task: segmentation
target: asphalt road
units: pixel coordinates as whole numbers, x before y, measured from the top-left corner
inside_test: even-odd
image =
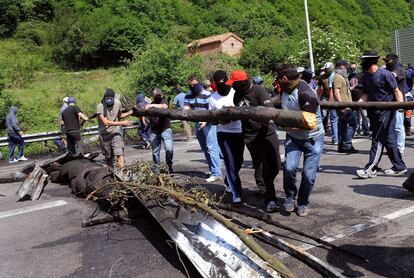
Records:
[[[95,208],[93,204],[74,197],[66,186],[48,184],[40,200],[16,203],[14,195],[20,184],[0,184],[0,277],[186,277],[186,268],[191,277],[197,277],[197,273],[183,255],[178,256],[175,246],[170,243],[168,237],[150,216],[143,214],[132,226],[113,223],[81,229],[81,220],[92,214]],[[354,145],[361,152],[352,155],[338,154],[333,146],[327,144],[321,162],[321,167],[311,199],[311,210],[308,217],[298,217],[295,213],[287,214],[282,211],[273,214],[273,219],[307,233],[324,238],[337,245],[366,257],[370,262],[366,263],[334,250],[315,246],[309,241],[282,230],[260,223],[264,228],[273,230],[295,245],[301,246],[324,261],[329,263],[348,277],[414,277],[414,194],[405,191],[401,186],[406,177],[388,177],[380,175],[373,179],[363,180],[355,178],[355,170],[367,163],[370,141],[366,138],[354,139]],[[174,168],[177,173],[188,175],[218,194],[222,194],[224,187],[221,181],[205,185],[203,172],[208,169],[196,140],[190,143],[177,140],[175,144]],[[263,198],[258,192],[254,183],[250,157],[246,150],[244,167],[241,172],[247,209],[259,212],[262,208]],[[320,277],[322,276],[301,262],[286,255],[273,247],[263,245],[271,252],[278,256],[300,277]],[[126,151],[127,163],[151,159],[151,152],[128,146]],[[414,136],[407,138],[404,160],[412,173],[414,165]],[[280,205],[283,201],[282,177],[280,172],[275,182]],[[12,171],[24,164],[0,164],[0,172]],[[379,165],[385,169],[391,166],[385,155]],[[242,218],[247,221],[257,223],[252,219]]]

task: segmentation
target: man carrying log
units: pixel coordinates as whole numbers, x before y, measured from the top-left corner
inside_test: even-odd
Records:
[[[149,137],[151,143],[154,168],[158,173],[160,162],[161,142],[163,142],[165,150],[165,158],[169,173],[172,174],[173,172],[172,163],[173,165],[173,136],[170,121],[170,119],[165,117],[149,116],[150,124],[150,130],[151,132]],[[168,109],[168,104],[164,97],[164,93],[160,89],[156,88],[152,91],[153,97],[153,103],[145,105],[145,109],[155,108],[164,109]]]
[[[244,139],[241,126],[241,121],[238,120],[227,123],[219,124],[217,127],[217,136],[219,145],[224,159],[226,170],[226,175],[225,182],[228,189],[232,194],[232,200],[235,205],[241,203],[242,193],[242,187],[239,172],[243,163],[244,143]],[[209,110],[221,109],[224,107],[230,107],[235,105],[233,101],[235,92],[230,85],[226,85],[225,83],[228,79],[226,72],[219,70],[213,74],[214,83],[216,86],[216,92],[210,97]]]
[[[81,112],[80,108],[76,105],[76,101],[74,97],[68,97],[68,106],[62,113],[62,125],[65,126],[67,138],[67,148],[73,156],[78,156],[83,154],[83,147],[81,133],[80,129],[81,125],[80,118],[84,121],[88,121],[90,119],[86,115]]]
[[[274,180],[279,172],[281,166],[281,162],[279,150],[279,143],[275,131],[275,126],[273,122],[263,123],[251,119],[242,121],[242,127],[246,145],[251,155],[255,171],[255,175],[256,184],[262,192],[265,191],[265,207],[268,212],[272,212],[277,209],[276,200],[276,196],[274,184]],[[237,106],[249,106],[254,107],[258,106],[273,107],[270,97],[265,88],[259,85],[251,84],[247,74],[241,70],[232,71],[230,78],[225,84],[231,85],[235,91],[234,104]]]
[[[306,216],[309,212],[309,197],[315,183],[317,171],[324,144],[324,129],[322,121],[322,116],[318,97],[306,82],[300,79],[295,66],[288,64],[281,64],[276,70],[277,76],[276,78],[281,88],[282,92],[280,96],[282,104],[282,108],[295,111],[304,111],[316,114],[317,124],[316,128],[312,130],[305,130],[293,128],[289,129],[286,135],[285,148],[285,157],[283,177],[283,185],[286,196],[286,200],[284,204],[285,211],[290,212],[294,211],[296,195],[298,196],[297,205],[297,212],[299,216]],[[296,186],[296,175],[302,153],[304,158],[303,163],[302,177],[299,190],[299,193]]]
[[[105,91],[102,101],[97,106],[97,110],[99,127],[98,128],[102,151],[108,166],[116,169],[118,173],[122,173],[125,166],[124,157],[124,145],[123,132],[121,127],[126,126],[132,126],[132,121],[121,121],[121,119],[129,116],[132,114],[132,110],[124,113],[121,110],[122,106],[120,100],[115,97],[115,92],[111,89],[107,88]]]
[[[220,152],[219,146],[217,140],[216,125],[205,122],[195,122],[195,132],[201,148],[205,155],[208,164],[210,176],[206,180],[206,182],[213,182],[222,179]],[[195,75],[190,75],[188,78],[188,83],[190,92],[185,95],[184,102],[184,111],[189,109],[199,111],[208,110],[209,106],[209,100],[211,93],[203,88],[199,81],[199,78]]]
[[[372,142],[368,164],[362,169],[357,170],[356,173],[360,178],[372,178],[377,175],[378,167],[384,147],[386,148],[388,157],[389,157],[393,167],[384,171],[385,175],[392,176],[399,176],[407,173],[407,168],[398,149],[395,131],[395,127],[396,119],[395,115],[396,111],[384,110],[369,110],[368,115],[371,123],[372,133]],[[361,57],[361,63],[364,74],[362,78],[363,94],[359,101],[399,102],[403,102],[403,97],[402,93],[399,89],[396,79],[392,73],[385,69],[378,67],[378,63],[379,55],[374,51],[365,51]]]

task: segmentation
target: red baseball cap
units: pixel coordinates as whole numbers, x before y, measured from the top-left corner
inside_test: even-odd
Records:
[[[249,79],[247,73],[242,70],[236,70],[231,73],[230,78],[229,80],[224,83],[227,85],[232,85],[234,82],[239,81],[244,81]]]

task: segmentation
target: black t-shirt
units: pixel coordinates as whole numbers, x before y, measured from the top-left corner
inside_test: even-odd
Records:
[[[75,105],[69,105],[62,113],[62,119],[64,122],[65,127],[67,131],[78,130],[80,130],[79,115],[77,114],[81,112],[79,107]]]
[[[411,88],[408,88],[408,86],[406,82],[406,74],[404,70],[401,66],[397,66],[392,72],[394,73],[394,75],[396,78],[399,90],[404,94],[410,91]]]
[[[240,100],[236,105],[242,107],[249,106],[254,107],[259,106],[270,107],[274,107],[269,94],[265,88],[259,85],[252,85],[247,94],[243,97]],[[274,123],[264,123],[258,122],[250,119],[242,121],[242,129],[247,143],[258,137],[263,138],[276,132]]]
[[[163,132],[165,130],[171,127],[170,120],[169,118],[163,117],[159,117],[151,116],[150,118],[149,116],[151,127],[151,131],[154,133],[159,134]],[[167,101],[165,99],[161,99],[160,103],[154,102],[154,104],[166,104],[168,105]]]

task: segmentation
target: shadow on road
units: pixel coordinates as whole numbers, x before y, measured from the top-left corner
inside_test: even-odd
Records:
[[[402,186],[398,186],[382,184],[366,184],[362,185],[350,185],[349,187],[353,189],[354,192],[359,194],[378,197],[384,198],[405,199],[410,200],[414,200],[414,194],[405,190]],[[413,259],[414,261],[414,254]]]
[[[359,268],[365,269],[381,277],[403,278],[414,277],[414,261],[413,257],[414,251],[414,247],[396,247],[353,245],[349,244],[345,244],[340,246],[342,248],[353,252],[363,256],[371,262],[364,262],[344,255],[332,250],[328,252],[327,259],[328,263],[342,270],[344,275],[348,277],[359,277],[366,276]],[[410,237],[407,241],[407,245],[412,245],[414,237]]]

